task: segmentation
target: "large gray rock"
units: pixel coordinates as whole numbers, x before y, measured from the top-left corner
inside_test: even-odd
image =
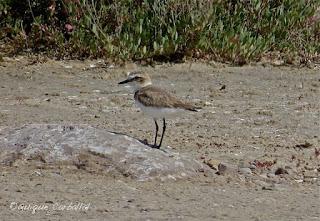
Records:
[[[45,163],[53,163],[61,161],[75,161],[83,151],[96,156],[100,156],[102,160],[106,160],[105,169],[109,172],[118,172],[142,181],[157,178],[162,180],[169,179],[177,179],[187,177],[196,176],[201,172],[210,170],[207,166],[179,153],[175,153],[167,149],[163,150],[154,149],[147,146],[135,139],[125,135],[113,133],[103,129],[99,129],[86,125],[65,125],[43,124],[33,124],[15,128],[8,127],[0,129],[0,163],[4,163],[8,155],[13,154],[18,154],[24,158],[29,158],[36,155],[41,155]]]

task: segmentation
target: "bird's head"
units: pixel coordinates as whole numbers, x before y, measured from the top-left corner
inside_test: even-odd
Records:
[[[131,87],[132,87],[134,91],[138,90],[141,88],[152,84],[151,79],[148,74],[147,74],[143,72],[137,71],[133,71],[135,72],[128,72],[128,74],[127,79],[118,83],[119,84],[127,84]]]

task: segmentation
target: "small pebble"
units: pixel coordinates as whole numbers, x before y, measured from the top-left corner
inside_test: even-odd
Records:
[[[285,169],[280,167],[275,171],[275,175],[288,174],[288,171]]]
[[[250,168],[239,168],[238,171],[240,174],[252,174],[252,172]]]

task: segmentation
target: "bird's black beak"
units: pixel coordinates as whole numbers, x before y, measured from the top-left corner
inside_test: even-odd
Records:
[[[125,80],[118,83],[119,84],[124,84],[130,82],[130,80],[128,79]]]

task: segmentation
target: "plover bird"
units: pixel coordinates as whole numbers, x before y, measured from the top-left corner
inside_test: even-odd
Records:
[[[173,117],[177,115],[182,111],[198,111],[196,107],[188,103],[182,101],[177,98],[165,90],[159,88],[152,85],[152,81],[148,74],[138,71],[133,72],[129,72],[126,80],[119,82],[119,84],[126,84],[130,85],[134,92],[134,99],[137,106],[147,115],[153,118],[156,127],[156,131],[153,148],[160,148],[162,143],[166,128],[166,118]],[[163,129],[159,145],[157,145],[157,137],[159,128],[157,120],[163,119]]]

